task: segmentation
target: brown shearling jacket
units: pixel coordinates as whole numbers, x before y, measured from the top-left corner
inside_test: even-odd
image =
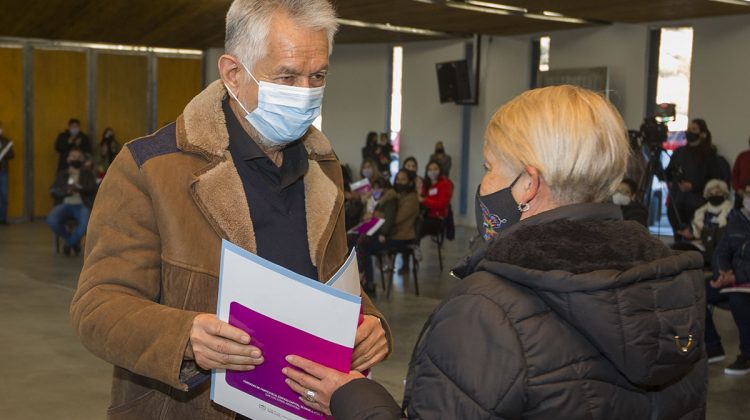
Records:
[[[85,347],[98,356],[115,365],[111,405],[107,414],[109,419],[230,419],[235,415],[210,401],[205,372],[200,372],[194,363],[183,360],[193,319],[198,313],[216,313],[221,240],[226,239],[252,252],[256,251],[254,231],[242,184],[228,150],[228,136],[221,104],[227,91],[218,80],[193,99],[178,119],[151,135],[130,142],[116,158],[101,186],[89,223],[84,265],[71,307],[73,324]],[[309,156],[309,168],[304,178],[309,250],[321,280],[330,278],[344,261],[348,253],[344,223],[342,176],[340,165],[329,142],[322,133],[311,127],[303,140]],[[367,297],[363,294],[364,313],[383,318]],[[390,344],[390,331],[384,322]]]

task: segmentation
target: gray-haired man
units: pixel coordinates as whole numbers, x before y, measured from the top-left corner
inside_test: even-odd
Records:
[[[227,239],[265,258],[301,274],[322,280],[330,278],[347,257],[341,168],[327,139],[310,125],[320,109],[332,39],[337,27],[333,8],[327,0],[235,0],[227,16],[226,53],[218,62],[221,78],[193,99],[178,119],[152,135],[130,142],[114,161],[102,185],[90,220],[85,263],[71,309],[73,321],[85,347],[116,366],[109,418],[230,419],[236,415],[210,402],[208,392],[209,369],[251,370],[265,359],[248,334],[215,318],[221,238]],[[383,359],[390,350],[386,323],[367,297],[363,296],[365,319],[358,329],[352,370],[365,370]],[[294,305],[280,298],[278,305]],[[284,96],[282,107],[275,99]]]

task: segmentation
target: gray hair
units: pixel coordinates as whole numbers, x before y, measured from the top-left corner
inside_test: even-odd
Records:
[[[271,19],[276,11],[285,11],[293,21],[306,28],[325,30],[328,36],[329,46],[329,56],[332,51],[334,36],[338,29],[335,10],[328,0],[233,0],[226,17],[226,25],[225,48],[226,53],[237,56],[251,71],[257,61],[266,55],[266,42],[270,29]]]

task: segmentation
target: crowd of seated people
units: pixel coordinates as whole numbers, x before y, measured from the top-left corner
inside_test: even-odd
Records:
[[[408,246],[418,246],[420,239],[426,236],[437,236],[453,239],[453,224],[451,204],[454,186],[442,167],[446,164],[450,167],[451,157],[445,151],[442,142],[438,142],[431,160],[425,168],[424,178],[418,174],[418,163],[415,157],[404,158],[401,169],[393,177],[390,171],[393,148],[387,135],[370,132],[362,151],[362,160],[357,180],[347,164],[342,167],[344,177],[346,222],[350,247],[357,247],[360,273],[364,290],[371,294],[375,294],[375,283],[373,277],[373,257],[390,251],[397,252]],[[382,219],[382,225],[373,230],[360,228],[374,219]],[[399,271],[403,275],[408,272],[408,261],[405,257]]]
[[[81,131],[80,122],[77,118],[70,118],[67,129],[58,135],[55,141],[55,149],[58,154],[58,168],[54,182],[49,191],[56,205],[47,216],[47,222],[50,228],[63,242],[62,253],[66,256],[81,254],[81,241],[85,235],[91,210],[98,187],[112,162],[120,150],[120,145],[115,138],[114,130],[108,127],[103,132],[101,140],[98,144],[97,154],[95,154],[89,137]]]

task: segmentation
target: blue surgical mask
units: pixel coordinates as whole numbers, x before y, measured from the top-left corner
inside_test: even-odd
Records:
[[[245,118],[263,137],[276,144],[281,145],[292,142],[302,137],[316,118],[320,115],[324,91],[324,87],[314,88],[306,88],[276,84],[264,81],[259,81],[245,68],[246,72],[259,85],[258,104],[254,112],[249,112],[242,103],[227,86],[227,90],[247,114]]]

